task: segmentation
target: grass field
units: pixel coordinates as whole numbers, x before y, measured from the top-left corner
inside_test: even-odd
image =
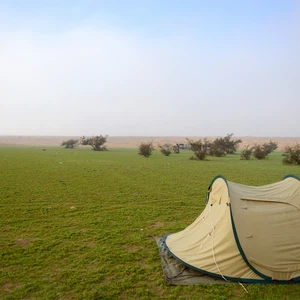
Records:
[[[0,147],[0,288],[0,299],[153,299],[157,298],[170,299],[300,299],[300,285],[246,285],[247,294],[240,285],[169,286],[165,283],[157,246],[153,237],[179,231],[187,226],[198,216],[205,206],[206,189],[214,177],[219,174],[224,175],[228,180],[249,185],[263,185],[281,180],[287,174],[294,174],[300,177],[300,166],[283,166],[281,152],[272,153],[267,160],[241,161],[238,154],[220,158],[211,158],[207,161],[190,161],[191,152],[183,152],[178,155],[173,154],[169,157],[164,157],[157,150],[149,159],[137,155],[137,149],[111,149],[107,152],[96,152],[86,149],[69,150],[49,147],[45,151],[38,147]]]

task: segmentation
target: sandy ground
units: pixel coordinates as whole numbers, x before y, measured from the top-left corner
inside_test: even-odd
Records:
[[[154,145],[162,145],[166,143],[173,144],[180,143],[187,144],[186,137],[180,136],[164,136],[159,137],[155,136],[149,136],[145,137],[141,136],[109,136],[107,142],[107,147],[120,147],[133,148],[138,146],[141,142],[152,141]],[[62,142],[71,138],[79,139],[79,137],[62,136],[0,136],[0,145],[16,145],[37,146],[41,146],[45,147],[50,146],[59,146]],[[288,145],[291,146],[297,143],[300,143],[300,137],[252,137],[247,136],[243,137],[232,137],[235,139],[240,139],[243,141],[239,148],[242,148],[249,144],[250,146],[256,144],[254,143],[262,144],[271,140],[278,142],[278,148],[282,150]],[[196,140],[203,137],[192,136],[187,138]],[[217,137],[206,137],[211,140]]]

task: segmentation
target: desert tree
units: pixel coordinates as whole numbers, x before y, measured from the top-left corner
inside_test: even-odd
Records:
[[[209,151],[209,155],[219,157],[225,156],[227,153],[225,147],[225,142],[224,138],[217,138],[211,143]]]
[[[92,150],[97,151],[105,151],[107,150],[105,145],[104,145],[107,141],[107,135],[103,136],[104,135],[101,135],[97,136],[87,137],[83,136],[81,139],[80,143],[83,145],[88,145],[92,147]]]
[[[154,149],[152,140],[151,142],[141,142],[141,143],[138,148],[139,150],[138,154],[144,156],[144,157],[148,157],[151,156]]]
[[[187,141],[190,146],[190,148],[194,153],[195,157],[192,156],[191,159],[193,159],[204,160],[209,153],[210,147],[211,147],[211,143],[205,138],[203,140],[201,139],[195,141],[187,138]]]
[[[277,149],[278,148],[278,144],[277,142],[273,142],[272,139],[269,143],[265,143],[262,145],[264,148],[267,154],[267,155],[271,153]]]
[[[239,144],[243,141],[239,139],[236,140],[232,139],[233,135],[233,133],[229,134],[228,134],[224,137],[215,139],[211,144],[210,151],[210,155],[219,157],[224,156],[227,154],[233,154],[237,151]]]
[[[229,134],[227,134],[225,138],[224,137],[225,143],[225,150],[227,154],[234,154],[238,149],[240,143],[242,143],[242,140],[240,139],[235,139],[237,140],[232,139],[233,135],[233,133]]]
[[[78,143],[78,139],[68,139],[70,140],[63,141],[61,145],[62,146],[63,146],[67,149],[75,149],[73,148],[77,147]]]
[[[300,165],[300,144],[298,143],[294,146],[287,146],[285,147],[285,151],[283,154],[284,158],[283,159],[283,163],[286,164],[293,164]]]
[[[278,146],[276,142],[269,141],[271,142],[267,143],[262,144],[264,145],[256,144],[253,147],[253,156],[258,159],[263,159],[267,158],[269,154],[276,150]]]
[[[250,149],[248,144],[241,152],[240,159],[243,160],[250,160],[251,158],[251,157],[253,150],[251,147]]]

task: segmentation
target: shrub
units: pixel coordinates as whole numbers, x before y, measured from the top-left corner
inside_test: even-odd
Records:
[[[209,154],[213,156],[220,157],[225,156],[227,153],[225,149],[224,139],[222,138],[217,138],[212,142],[210,147]]]
[[[292,146],[288,146],[285,148],[285,152],[283,153],[284,159],[283,158],[283,163],[288,164],[293,164],[300,165],[300,144],[297,143],[295,146],[291,147]]]
[[[278,147],[278,146],[277,142],[273,142],[271,141],[268,143],[264,143],[263,146],[267,154],[267,155],[271,153],[277,149]]]
[[[255,144],[253,148],[253,154],[255,158],[259,159],[263,159],[267,158],[267,156],[275,150],[276,150],[278,146],[277,143],[278,142],[274,142],[270,141],[269,143],[264,143],[263,145]]]
[[[225,142],[225,150],[227,154],[234,154],[237,150],[239,146],[240,143],[242,143],[242,141],[241,139],[233,140],[231,139],[233,135],[233,133],[229,134],[226,134],[228,135],[224,138]]]
[[[171,145],[169,144],[165,144],[162,146],[158,146],[160,150],[160,151],[163,155],[168,156],[171,154]]]
[[[200,160],[204,160],[208,154],[210,149],[211,143],[206,139],[205,138],[202,142],[202,139],[195,141],[187,139],[188,142],[192,151],[193,151],[196,158]]]
[[[229,134],[227,134],[227,136],[222,138],[218,138],[214,140],[211,144],[210,151],[210,155],[220,157],[224,156],[227,154],[233,154],[237,151],[238,147],[238,145],[243,141],[239,139],[237,140],[232,140],[233,133]]]
[[[264,147],[263,146],[259,144],[255,144],[253,147],[253,156],[256,158],[260,160],[260,159],[264,159],[266,158],[268,154]]]
[[[61,146],[63,146],[67,149],[75,149],[73,148],[77,147],[78,143],[78,140],[72,139],[68,139],[70,140],[64,141],[62,142]],[[43,151],[45,151],[44,148]]]
[[[249,145],[247,145],[242,151],[240,157],[241,160],[250,160],[251,158],[251,157],[253,150],[251,147],[249,150]]]
[[[107,142],[107,137],[109,136],[105,135],[105,136],[100,135],[98,136],[93,136],[89,138],[86,138],[84,135],[81,139],[81,144],[84,145],[90,145],[94,151],[107,151],[106,146],[103,145]]]
[[[142,142],[139,146],[139,150],[138,154],[141,155],[145,157],[149,157],[152,153],[154,149],[153,144],[153,142]]]

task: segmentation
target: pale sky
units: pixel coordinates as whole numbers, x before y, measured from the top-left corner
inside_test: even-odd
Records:
[[[0,135],[88,135],[106,134],[113,136],[215,136],[233,133],[237,136],[289,136],[300,137],[300,9],[298,1],[254,0],[245,1],[155,0],[127,0],[85,1],[1,0],[0,5]]]

